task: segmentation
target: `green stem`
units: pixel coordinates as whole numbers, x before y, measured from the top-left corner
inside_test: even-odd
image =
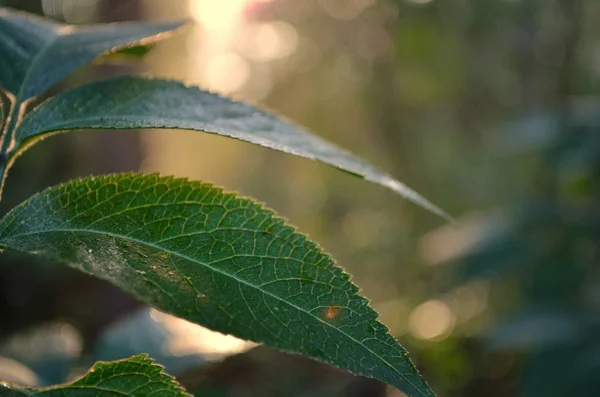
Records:
[[[26,101],[22,101],[17,97],[10,105],[8,115],[3,126],[0,144],[0,202],[2,199],[2,195],[6,177],[10,165],[9,160],[10,156],[10,152],[14,152],[17,148],[15,138],[15,132],[23,117],[26,107]]]

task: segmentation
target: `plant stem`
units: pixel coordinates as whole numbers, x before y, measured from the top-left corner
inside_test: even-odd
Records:
[[[17,98],[9,102],[10,104],[8,115],[3,126],[2,135],[0,142],[0,202],[1,200],[5,181],[9,166],[10,151],[16,150],[15,132],[23,117],[26,109],[27,102]]]

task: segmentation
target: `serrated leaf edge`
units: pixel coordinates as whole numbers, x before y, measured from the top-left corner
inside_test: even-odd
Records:
[[[71,184],[83,183],[87,180],[93,180],[123,177],[154,177],[166,181],[176,182],[206,186],[217,190],[225,196],[247,200],[257,205],[268,214],[271,218],[289,228],[293,233],[303,237],[307,243],[311,245],[328,258],[327,268],[334,267],[338,268],[341,276],[344,280],[350,283],[355,297],[364,300],[372,318],[370,319],[380,325],[385,332],[393,338],[404,351],[403,357],[407,362],[420,377],[424,385],[433,393],[433,392],[408,355],[405,348],[391,334],[387,326],[379,321],[379,313],[372,308],[369,299],[358,293],[362,290],[352,281],[352,276],[336,263],[332,256],[306,234],[299,231],[296,226],[287,222],[286,218],[282,217],[262,202],[251,197],[240,195],[209,182],[195,181],[185,177],[162,176],[158,173],[145,173],[127,172],[75,178],[63,183],[49,187],[34,195],[30,198],[61,188],[68,188]],[[420,388],[411,381],[401,372],[385,359],[377,354],[361,342],[311,313],[301,308],[295,307],[300,311],[304,312],[326,325],[343,334],[372,353],[373,355],[421,394]],[[26,206],[28,199],[16,206],[3,217],[2,221],[19,208]],[[283,348],[277,350],[295,354],[302,354]],[[259,289],[263,293],[268,294],[281,302],[281,298]],[[136,240],[143,244],[158,248],[144,241]],[[257,288],[255,285],[247,284],[251,287]],[[318,361],[322,361],[312,357],[310,357]],[[291,305],[288,301],[283,302]],[[224,275],[231,277],[228,273]],[[113,235],[117,237],[123,236]]]
[[[201,92],[207,93],[231,104],[238,104],[261,111],[265,116],[289,125],[317,139],[322,140],[324,144],[333,146],[336,150],[353,159],[364,167],[368,168],[373,175],[366,171],[362,173],[350,170],[341,165],[320,159],[310,153],[297,151],[292,147],[286,146],[285,150],[275,144],[259,139],[254,140],[246,139],[230,134],[226,134],[204,129],[185,128],[175,125],[161,124],[150,128],[136,127],[116,127],[88,128],[96,130],[113,130],[166,129],[198,131],[217,136],[233,139],[288,154],[325,164],[344,172],[389,189],[415,204],[449,221],[453,221],[453,217],[416,191],[387,173],[370,164],[362,158],[318,135],[310,133],[306,128],[284,116],[278,114],[271,109],[261,105],[260,107],[243,100],[236,100],[196,85],[191,85],[178,80],[158,77],[145,74],[134,75],[130,74],[87,83],[70,89],[63,92],[79,89],[96,84],[107,83],[130,78],[137,78],[149,81],[164,82],[180,86],[185,89],[195,89]],[[15,152],[9,154],[10,157],[16,157],[25,150],[41,140],[56,134],[72,131],[82,130],[78,128],[69,128],[65,129],[55,128],[57,129],[37,133],[17,142],[14,148]],[[59,94],[55,96],[47,99],[28,112],[28,114],[34,112]],[[18,138],[18,125],[15,129],[15,137]]]

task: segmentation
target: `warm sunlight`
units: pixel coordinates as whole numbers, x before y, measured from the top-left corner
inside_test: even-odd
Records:
[[[170,315],[166,314],[154,309],[150,309],[150,315],[153,320],[162,324],[167,331],[172,335],[168,342],[168,349],[169,353],[176,356],[180,356],[192,354],[201,354],[204,358],[209,360],[222,358],[229,355],[243,352],[256,345],[255,344],[241,340],[232,336],[219,333]]]

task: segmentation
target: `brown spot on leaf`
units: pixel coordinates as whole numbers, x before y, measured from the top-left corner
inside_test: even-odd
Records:
[[[328,319],[334,319],[338,317],[340,313],[341,310],[340,307],[336,306],[330,306],[325,309],[325,317]]]

